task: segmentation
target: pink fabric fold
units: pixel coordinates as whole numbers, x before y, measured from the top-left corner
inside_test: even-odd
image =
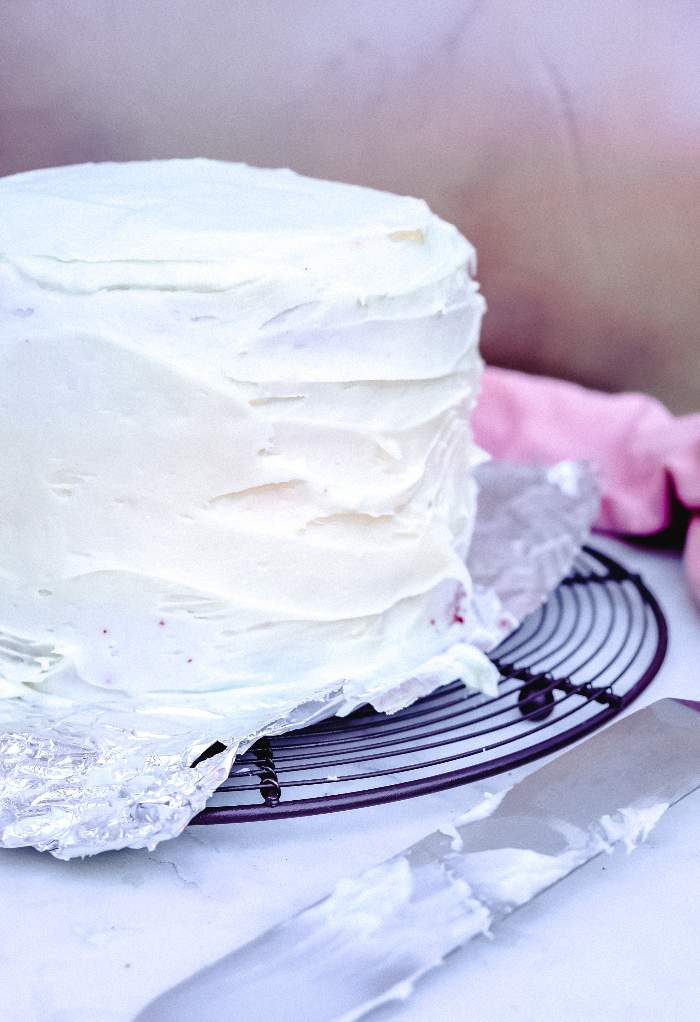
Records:
[[[592,391],[572,383],[489,367],[484,370],[481,397],[471,419],[477,443],[495,458],[551,464],[568,459],[589,461],[599,468],[601,488],[601,511],[595,527],[616,534],[649,536],[670,525],[673,489],[680,503],[692,512],[700,512],[700,413],[676,418],[658,401],[646,395],[629,393],[613,395]],[[700,602],[700,514],[691,518],[684,551],[688,577],[696,599]]]

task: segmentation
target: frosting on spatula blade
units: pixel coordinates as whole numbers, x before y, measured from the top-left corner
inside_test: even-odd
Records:
[[[700,785],[700,705],[665,698],[618,721],[531,774],[500,797],[487,795],[485,803],[390,859],[352,879],[342,879],[328,897],[277,926],[157,998],[140,1013],[134,1022],[188,1022],[200,1018],[204,1006],[209,1017],[250,1016],[270,1022],[351,1022],[385,1001],[408,997],[416,980],[455,949],[590,859],[622,840],[630,852],[649,832],[668,806]]]

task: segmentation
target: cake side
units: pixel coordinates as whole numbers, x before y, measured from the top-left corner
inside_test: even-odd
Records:
[[[468,545],[476,503],[470,467],[480,459],[462,411],[475,401],[481,365],[476,342],[484,303],[470,274],[472,247],[419,201],[274,171],[197,160],[59,168],[0,179],[0,205],[12,213],[0,221],[0,304],[2,327],[0,426],[4,448],[0,494],[0,630],[49,652],[1,667],[7,696],[27,689],[67,693],[86,683],[99,689],[178,700],[230,713],[239,704],[266,710],[336,684],[377,691],[470,636],[467,615],[470,581],[461,556]]]

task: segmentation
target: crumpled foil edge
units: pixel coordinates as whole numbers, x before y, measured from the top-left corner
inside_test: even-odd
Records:
[[[475,471],[480,493],[476,523],[467,562],[473,580],[471,644],[461,642],[424,665],[410,677],[392,681],[382,693],[355,691],[349,700],[340,686],[317,694],[303,703],[281,707],[251,726],[236,719],[194,709],[160,707],[131,700],[101,700],[81,705],[47,695],[3,700],[4,721],[0,738],[0,847],[32,846],[63,860],[125,847],[153,849],[158,842],[178,835],[228,775],[235,756],[259,739],[313,723],[334,713],[347,713],[361,702],[371,702],[379,711],[394,712],[456,677],[487,694],[496,684],[498,673],[485,655],[545,599],[567,573],[598,512],[598,489],[592,468],[568,461],[552,468],[487,461]],[[217,741],[226,749],[199,760]],[[17,712],[8,720],[9,703]]]

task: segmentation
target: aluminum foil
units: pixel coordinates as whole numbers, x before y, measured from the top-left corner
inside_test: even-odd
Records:
[[[599,510],[599,489],[593,466],[567,461],[548,468],[523,464],[490,461],[477,467],[473,473],[480,487],[477,516],[471,544],[466,560],[477,594],[497,594],[504,615],[519,623],[543,602],[568,572],[578,551],[588,536]]]
[[[32,846],[64,859],[125,847],[153,849],[159,841],[178,835],[227,776],[234,757],[262,736],[280,733],[356,706],[358,695],[349,701],[339,686],[299,705],[285,706],[261,719],[254,710],[232,717],[184,706],[169,708],[122,698],[81,703],[28,691],[25,697],[0,699],[0,847]],[[460,664],[478,662],[479,652],[493,647],[552,591],[568,571],[598,512],[598,495],[594,475],[588,467],[570,462],[547,468],[493,462],[480,466],[476,473],[480,489],[476,526],[467,560],[474,584],[472,614],[475,623],[472,647],[462,643],[427,664],[411,678],[394,679],[379,697],[366,700],[390,713],[459,675]],[[33,649],[12,651],[19,659],[39,655]]]

